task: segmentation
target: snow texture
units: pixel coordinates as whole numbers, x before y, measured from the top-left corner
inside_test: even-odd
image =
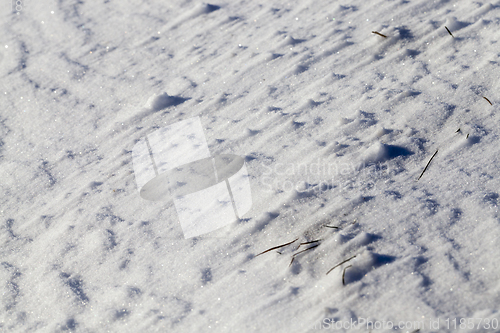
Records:
[[[1,0],[0,17],[0,332],[313,332],[341,322],[410,323],[397,332],[498,331],[500,316],[500,241],[500,133],[500,79],[500,2],[476,1],[377,0],[325,1],[242,0],[208,3],[180,0],[158,1],[19,1]],[[158,130],[192,118],[199,118],[209,156],[240,155],[245,163],[237,177],[251,183],[251,210],[218,230],[185,238],[174,201],[149,201],[141,198],[139,184],[149,181],[134,172],[134,145],[151,150],[144,138]],[[249,209],[230,198],[247,193],[245,187],[223,181],[212,197],[198,196],[199,204],[223,205],[228,211]],[[357,327],[366,332],[393,332],[393,328],[363,325]],[[475,329],[459,327],[463,319],[474,318]],[[423,176],[417,180],[436,151]],[[170,160],[185,158],[182,152]]]

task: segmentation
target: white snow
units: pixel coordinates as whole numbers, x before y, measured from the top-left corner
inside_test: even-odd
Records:
[[[196,1],[18,1],[2,0],[0,14],[0,332],[311,332],[321,330],[350,331],[352,322],[365,332],[489,332],[500,331],[500,264],[500,224],[499,65],[500,1],[346,1],[226,1],[207,3]],[[141,199],[140,190],[159,170],[143,155],[132,153],[137,143],[143,151],[167,155],[174,171],[188,159],[212,157],[217,185],[203,195],[197,192],[166,202]],[[169,134],[150,144],[145,139],[191,120],[202,125],[194,133]],[[225,165],[221,156],[242,156],[244,166]],[[187,231],[180,221],[198,217]],[[180,176],[175,185],[181,187],[190,182]],[[257,255],[269,249],[290,242],[287,246]],[[437,149],[425,173],[417,180]],[[207,217],[212,224],[198,225]],[[140,170],[150,172],[143,179]]]

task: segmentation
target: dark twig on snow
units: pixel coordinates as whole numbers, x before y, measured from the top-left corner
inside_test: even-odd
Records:
[[[352,265],[348,265],[350,266],[345,267],[343,271],[342,278],[343,285],[345,285],[345,273],[347,269],[348,268],[352,267]]]
[[[387,38],[387,36],[380,33],[376,31],[372,31],[372,33],[376,34],[382,37]]]
[[[453,34],[451,33],[449,29],[445,26],[446,29],[450,35],[454,38]]]
[[[316,240],[315,240],[307,242],[300,243],[300,245],[305,245],[315,243],[320,241],[320,239]]]
[[[492,105],[492,104],[489,99],[483,96],[484,99],[489,102],[490,105]]]
[[[427,169],[435,155],[437,154],[438,150],[436,150],[436,151],[432,156],[424,169],[417,180],[418,180],[422,177],[424,173]]]
[[[277,246],[271,248],[260,253],[255,256],[256,257],[260,255],[276,249],[289,245],[293,243],[299,239],[297,237],[296,239],[290,242]]]
[[[355,255],[345,260],[331,268],[326,274],[327,275],[334,269],[339,266],[351,260],[357,256],[358,255]]]
[[[312,246],[306,249],[296,253],[292,256],[291,263],[290,261],[289,267],[291,266],[296,256],[302,253],[317,247],[321,244],[317,244],[317,245]]]

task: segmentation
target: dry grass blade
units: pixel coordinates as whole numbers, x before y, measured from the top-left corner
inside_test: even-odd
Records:
[[[372,33],[376,34],[382,37],[387,38],[387,36],[380,33],[376,31],[372,31]]]
[[[450,35],[454,38],[453,34],[451,33],[449,29],[445,26],[446,29]]]
[[[321,244],[317,244],[317,245],[312,246],[308,248],[296,253],[293,255],[290,263],[289,266],[290,267],[294,260],[296,256],[302,253],[317,247]]]
[[[310,247],[294,254],[293,253],[293,257],[294,257],[302,253],[312,249],[319,246],[321,244],[317,244],[315,245]]]
[[[305,245],[315,243],[321,241],[320,239],[311,241],[308,242],[300,243],[300,245]]]
[[[314,243],[321,241],[320,239],[316,240],[315,240],[307,242],[300,243],[295,250],[298,250],[302,245],[306,245]]]
[[[347,269],[348,268],[352,267],[352,265],[348,265],[350,266],[345,267],[343,271],[342,278],[343,285],[345,285],[345,273]]]
[[[334,269],[339,266],[351,260],[357,256],[358,255],[355,255],[345,260],[331,268],[326,274],[327,275]]]
[[[435,155],[437,154],[438,150],[436,150],[436,151],[432,156],[424,169],[417,180],[418,180],[422,177],[424,173],[427,169]]]
[[[484,99],[489,102],[490,105],[492,105],[492,104],[489,99],[483,96]]]
[[[289,245],[293,243],[299,239],[297,237],[296,239],[290,242],[277,246],[271,248],[260,253],[254,256],[256,257],[260,255],[276,249]]]

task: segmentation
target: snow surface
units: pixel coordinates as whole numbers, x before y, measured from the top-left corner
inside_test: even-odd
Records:
[[[499,194],[500,160],[498,98],[500,89],[500,2],[428,0],[320,1],[239,0],[208,4],[196,1],[22,1],[19,9],[6,0],[0,4],[0,332],[314,332],[336,321],[410,322],[406,327],[359,327],[363,332],[421,331],[498,332],[500,297],[499,237],[500,233]],[[232,154],[244,157],[251,183],[252,207],[241,219],[213,232],[185,240],[174,203],[141,199],[134,172],[132,150],[137,141],[159,128],[199,116],[211,155]],[[459,326],[461,318],[476,318],[474,328]],[[416,181],[435,151],[439,150],[420,180]],[[255,256],[263,251],[298,239],[290,245]]]

